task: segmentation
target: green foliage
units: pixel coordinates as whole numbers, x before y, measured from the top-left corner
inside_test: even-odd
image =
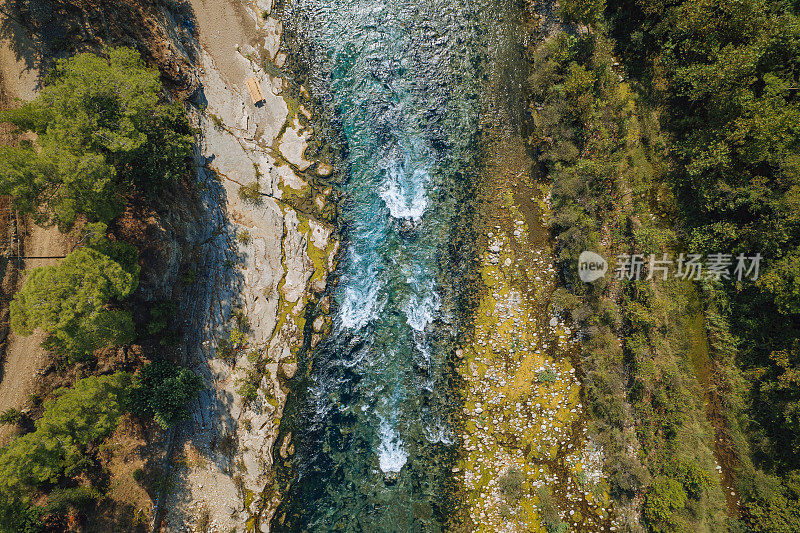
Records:
[[[245,380],[240,386],[238,390],[239,395],[247,402],[253,401],[257,398],[258,392],[258,385],[250,380]]]
[[[680,527],[682,520],[678,512],[686,506],[687,494],[680,482],[668,477],[659,477],[654,479],[648,491],[643,509],[643,518],[649,529],[656,532],[681,531]]]
[[[0,496],[4,501],[23,500],[28,490],[80,474],[93,461],[89,450],[114,430],[125,405],[131,376],[125,373],[117,373],[112,375],[87,378],[77,381],[73,388],[57,390],[57,399],[46,402],[44,414],[36,423],[35,431],[17,438],[0,450]]]
[[[663,182],[663,142],[658,125],[646,120],[647,110],[639,106],[630,85],[620,81],[614,70],[611,44],[597,27],[592,33],[578,36],[556,35],[536,50],[529,86],[532,94],[530,140],[544,174],[551,179],[551,229],[555,237],[555,249],[563,290],[554,295],[553,303],[564,309],[587,335],[582,351],[583,385],[592,419],[594,437],[604,446],[604,466],[612,499],[634,505],[643,492],[651,493],[651,513],[655,518],[662,510],[658,505],[659,488],[648,490],[651,478],[675,481],[685,496],[685,502],[668,513],[667,519],[654,518],[653,528],[681,530],[688,519],[711,531],[723,526],[726,505],[713,466],[713,456],[707,447],[687,446],[683,441],[706,442],[713,438],[705,416],[703,398],[686,342],[689,317],[700,315],[699,309],[686,310],[690,287],[664,282],[599,280],[589,285],[577,279],[576,261],[582,250],[593,250],[608,258],[632,250],[644,253],[673,252],[678,239],[662,218],[650,215],[668,213],[672,206]],[[629,523],[622,528],[640,527]]]
[[[238,232],[236,236],[238,241],[243,244],[246,245],[250,243],[252,238],[250,232],[247,230],[242,230]]]
[[[498,485],[505,498],[515,504],[521,500],[524,494],[525,475],[519,470],[511,467],[506,473],[499,478]]]
[[[258,396],[258,390],[262,377],[260,372],[255,368],[250,368],[245,377],[240,380],[240,384],[238,392],[246,402],[254,401]]]
[[[235,328],[231,330],[229,339],[231,343],[235,350],[239,350],[245,348],[247,344],[247,335],[238,328]]]
[[[132,411],[139,416],[152,416],[159,425],[165,429],[189,417],[187,405],[203,387],[202,378],[188,369],[179,367],[167,361],[160,360],[145,365],[134,377],[134,383],[131,395],[132,403]]]
[[[175,313],[176,307],[175,303],[170,301],[165,301],[155,304],[150,310],[150,321],[148,322],[147,329],[148,333],[152,335],[158,334],[164,331],[173,319]]]
[[[560,520],[557,506],[555,500],[549,487],[539,487],[537,491],[537,496],[540,509],[540,515],[542,523],[548,533],[566,533],[568,525]]]
[[[557,377],[553,370],[547,369],[537,373],[537,381],[540,383],[553,383],[556,381]]]
[[[246,185],[239,186],[238,194],[241,199],[247,203],[255,205],[260,205],[263,200],[261,194],[260,184],[256,181]]]
[[[19,498],[0,496],[0,533],[40,533],[43,527],[42,520],[44,509],[40,507],[33,506]]]
[[[138,267],[135,275],[127,271],[116,261],[92,248],[82,248],[68,255],[59,265],[35,268],[28,276],[22,289],[16,293],[11,304],[11,328],[21,335],[29,335],[38,327],[49,333],[46,346],[60,354],[79,359],[89,356],[96,349],[115,344],[123,344],[133,340],[134,328],[130,314],[124,311],[109,309],[108,304],[129,295],[138,285]]]
[[[0,147],[0,193],[13,195],[16,209],[33,215],[39,223],[57,223],[63,229],[69,229],[81,213],[91,221],[109,221],[122,211],[131,187],[154,191],[176,180],[187,171],[187,161],[191,154],[193,134],[181,105],[177,103],[168,104],[161,101],[162,88],[157,71],[146,68],[137,52],[128,48],[106,49],[106,58],[86,53],[58,61],[46,81],[46,85],[34,100],[19,108],[0,113],[0,120],[10,122],[20,130],[36,133],[35,145],[29,142],[13,147]]]
[[[601,19],[605,6],[605,0],[563,0],[559,3],[560,13],[563,19],[567,22],[577,23],[590,25],[597,22]]]
[[[16,425],[21,421],[22,417],[22,413],[18,409],[12,408],[8,408],[0,414],[0,425]]]
[[[139,257],[137,249],[132,245],[128,243],[116,240],[110,240],[108,232],[107,225],[101,222],[89,223],[82,228],[82,239],[79,241],[87,247],[95,250],[115,261],[127,272],[138,278],[141,268],[139,264]]]
[[[764,257],[759,282],[729,282],[718,287],[717,312],[730,318],[730,328],[740,339],[729,339],[713,324],[715,352],[739,363],[748,382],[747,405],[741,405],[734,390],[726,410],[746,410],[751,423],[747,426],[756,466],[754,472],[741,472],[744,485],[768,478],[779,484],[781,476],[800,468],[800,392],[800,275],[797,267],[800,256],[800,98],[797,90],[800,67],[800,10],[796,2],[678,0],[621,0],[608,6],[620,54],[656,105],[663,109],[662,119],[673,140],[670,145],[673,170],[668,174],[678,205],[677,211],[687,244],[695,252],[761,253]],[[745,522],[755,531],[788,531],[795,512],[787,487],[764,492],[751,489],[745,499]],[[736,446],[740,461],[747,462],[748,445]],[[727,415],[727,424],[733,429],[737,413]],[[755,473],[759,466],[778,476]]]
[[[208,112],[208,116],[211,118],[212,122],[216,129],[220,130],[224,129],[225,125],[223,120],[218,116],[216,114]]]
[[[196,269],[192,268],[187,268],[181,272],[181,282],[185,285],[191,285],[195,283],[198,279],[199,275]]]

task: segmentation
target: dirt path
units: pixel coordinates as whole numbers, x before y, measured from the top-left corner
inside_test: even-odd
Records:
[[[34,385],[39,373],[49,361],[49,355],[39,346],[44,339],[44,334],[38,330],[33,335],[26,337],[10,333],[6,355],[0,380],[0,412],[10,408],[23,409],[30,395],[34,389]],[[42,228],[31,224],[25,234],[21,236],[23,240],[23,256],[64,256],[69,250],[67,237],[54,228]],[[55,263],[58,259],[27,259],[22,264],[24,270]],[[0,442],[8,437],[12,432],[8,426],[0,427]],[[21,287],[25,277],[21,276],[18,283],[17,290]]]
[[[34,387],[38,374],[47,364],[48,356],[40,346],[44,336],[40,331],[28,337],[9,334],[0,380],[0,412],[10,408],[23,409]],[[39,77],[38,71],[29,67],[30,61],[19,57],[10,41],[0,42],[0,85],[2,89],[1,108],[13,106],[16,99],[27,100],[35,95]],[[61,256],[68,251],[67,239],[55,228],[46,229],[30,224],[21,224],[20,231],[21,246],[13,246],[6,252],[16,256],[20,251],[23,256]],[[26,260],[21,263],[11,257],[4,266],[4,270],[15,269],[28,269],[54,263],[53,259]],[[3,425],[0,429],[0,444],[15,432],[13,428]],[[9,291],[18,290],[24,281],[24,276],[13,276]],[[0,142],[5,143],[13,142],[6,127],[0,134]],[[5,294],[1,305],[6,308],[12,294]],[[13,224],[14,215],[3,218],[9,224]],[[10,202],[6,201],[3,205],[8,210]],[[3,248],[9,247],[9,242],[3,242]],[[7,231],[2,231],[3,236],[12,234]],[[17,38],[21,38],[21,32],[17,32]],[[7,322],[7,313],[3,318]]]

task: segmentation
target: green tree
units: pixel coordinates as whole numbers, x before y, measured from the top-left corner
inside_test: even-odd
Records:
[[[135,377],[132,395],[132,411],[141,416],[152,416],[161,427],[167,428],[188,417],[187,403],[193,399],[202,388],[202,378],[188,369],[179,367],[167,361],[160,360],[145,365]]]
[[[45,87],[35,99],[20,108],[0,113],[0,120],[10,122],[20,130],[36,133],[36,141],[0,149],[0,193],[13,195],[18,210],[32,214],[39,223],[56,223],[63,229],[71,227],[79,214],[86,215],[90,221],[109,221],[121,212],[132,186],[145,191],[153,191],[175,180],[187,171],[187,162],[192,153],[193,132],[179,102],[166,103],[163,98],[163,89],[156,70],[146,68],[137,52],[128,48],[106,49],[106,57],[85,53],[59,61],[47,79]]]
[[[662,476],[654,479],[648,492],[643,509],[643,516],[646,523],[652,531],[679,531],[681,522],[679,512],[686,506],[687,495],[683,485],[678,481],[668,477]]]
[[[74,251],[56,266],[40,267],[31,271],[22,289],[15,295],[11,305],[11,327],[17,333],[28,336],[38,327],[49,333],[45,346],[74,360],[87,357],[96,349],[115,344],[122,344],[132,341],[134,334],[134,326],[130,313],[120,310],[110,309],[107,304],[130,294],[138,285],[138,271],[131,273],[111,257],[89,247]]]
[[[57,391],[57,398],[46,403],[44,415],[36,423],[35,431],[17,438],[0,450],[0,494],[5,502],[24,501],[28,489],[32,489],[77,475],[91,463],[90,449],[114,430],[127,402],[127,396],[130,385],[130,374],[119,372],[112,375],[98,377],[94,376],[77,381],[73,388]]]
[[[563,0],[559,5],[561,15],[566,22],[585,24],[589,25],[595,23],[601,18],[605,5],[605,0]]]

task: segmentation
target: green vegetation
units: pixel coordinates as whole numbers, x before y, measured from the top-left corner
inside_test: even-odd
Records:
[[[236,237],[238,241],[239,242],[245,245],[249,244],[251,242],[252,238],[250,232],[247,230],[240,230],[242,231],[238,231]]]
[[[0,532],[40,531],[39,517],[67,507],[81,505],[96,498],[97,492],[86,486],[75,486],[80,476],[97,468],[96,445],[114,430],[123,411],[130,382],[130,374],[117,373],[107,376],[86,378],[78,381],[73,388],[56,391],[56,399],[46,402],[44,415],[36,422],[36,430],[17,438],[0,450]],[[56,483],[60,488],[52,492],[46,507],[31,507],[32,492],[54,486]]]
[[[138,285],[138,267],[134,274],[127,270],[117,261],[93,248],[85,247],[70,253],[59,265],[35,268],[29,275],[22,289],[16,293],[11,304],[11,328],[21,335],[29,335],[38,327],[49,333],[44,345],[60,354],[76,361],[90,356],[94,350],[110,345],[128,343],[134,339],[134,327],[130,314],[125,311],[108,308],[109,303],[129,295]]]
[[[15,425],[19,423],[22,419],[22,413],[17,409],[13,408],[9,408],[0,413],[0,425]]]
[[[686,248],[695,252],[762,253],[762,274],[757,283],[724,283],[706,292],[714,335],[720,344],[711,351],[717,367],[737,363],[744,379],[739,388],[726,389],[727,398],[719,413],[725,420],[725,437],[734,449],[739,468],[736,482],[745,499],[743,522],[753,531],[797,531],[800,511],[796,480],[800,469],[800,271],[800,129],[800,5],[796,2],[753,0],[729,1],[681,0],[622,0],[609,5],[608,15],[621,54],[651,105],[662,110],[660,118],[669,134],[671,168],[666,177],[675,194],[675,213]]]
[[[194,135],[180,103],[168,103],[156,70],[146,69],[135,50],[107,49],[104,57],[84,53],[58,62],[37,98],[18,109],[0,113],[0,120],[11,122],[19,132],[35,133],[35,141],[23,141],[14,147],[0,147],[0,194],[13,194],[14,208],[43,224],[56,224],[64,231],[78,223],[77,248],[56,265],[33,269],[11,303],[11,329],[25,336],[40,328],[47,334],[44,346],[68,362],[77,363],[86,360],[99,349],[134,342],[135,331],[132,313],[121,307],[138,285],[140,269],[138,250],[109,233],[107,223],[122,212],[130,194],[152,194],[171,185],[187,173]],[[203,386],[199,376],[168,361],[159,361],[140,368],[134,375],[122,372],[78,380],[72,388],[55,390],[55,398],[45,402],[43,415],[35,422],[35,429],[12,440],[0,450],[0,532],[34,532],[66,529],[66,517],[85,510],[108,497],[110,473],[104,469],[114,448],[104,444],[125,411],[153,418],[164,428],[188,416],[186,405]],[[158,336],[166,346],[175,309],[173,302],[162,302],[150,307],[150,320],[141,325],[147,334]],[[28,428],[27,416],[12,408],[0,414],[0,423]],[[100,366],[90,360],[77,366],[79,376],[108,367],[106,358]],[[48,391],[31,394],[28,401],[38,410]]]
[[[665,141],[653,116],[639,106],[630,87],[615,74],[610,42],[598,30],[579,36],[560,34],[536,50],[530,83],[532,124],[529,143],[538,158],[542,171],[552,179],[552,221],[562,287],[554,296],[554,303],[586,331],[583,349],[584,390],[592,419],[592,437],[602,444],[611,495],[621,507],[638,506],[638,496],[645,493],[648,512],[643,515],[644,526],[653,531],[683,531],[686,524],[711,531],[726,527],[725,501],[712,450],[715,434],[706,416],[702,365],[692,358],[693,317],[705,313],[697,303],[697,289],[684,282],[619,281],[605,278],[588,285],[579,281],[575,266],[581,250],[594,250],[609,258],[632,251],[644,254],[676,251],[677,237],[659,216],[670,202],[669,188],[663,183]],[[661,488],[678,486],[686,497],[664,501]]]
[[[163,301],[153,306],[150,310],[151,319],[147,326],[147,332],[152,335],[163,333],[166,330],[173,318],[176,310],[176,306],[174,302],[168,301]]]
[[[12,123],[19,131],[36,133],[36,142],[22,142],[18,147],[0,147],[0,194],[13,195],[15,208],[34,217],[39,223],[56,224],[63,229],[71,228],[79,215],[84,215],[91,221],[108,222],[122,212],[132,188],[151,193],[177,180],[187,172],[187,163],[192,153],[193,134],[180,103],[165,103],[158,72],[145,67],[136,51],[126,48],[106,49],[105,57],[86,53],[59,61],[46,80],[46,85],[34,100],[18,108],[0,113],[0,120]]]
[[[131,405],[133,413],[143,416],[152,416],[159,425],[165,429],[188,417],[187,403],[192,400],[203,387],[202,378],[188,369],[179,367],[168,361],[159,360],[145,365],[135,376],[131,396]]]
[[[519,469],[511,468],[504,475],[499,478],[499,487],[504,496],[512,503],[516,503],[520,501],[524,495],[524,491],[525,475]]]
[[[257,181],[255,181],[247,185],[240,186],[238,193],[239,197],[245,202],[254,205],[260,205],[263,201],[260,185]]]

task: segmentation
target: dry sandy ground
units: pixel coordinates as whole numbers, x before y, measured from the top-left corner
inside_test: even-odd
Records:
[[[49,358],[46,353],[40,346],[44,336],[40,331],[26,338],[10,333],[8,346],[0,383],[0,412],[10,408],[23,409],[34,387],[39,371],[45,367]],[[30,61],[18,58],[9,41],[3,41],[0,45],[0,81],[7,96],[12,100],[16,98],[26,100],[32,99],[37,90],[39,74],[35,68],[29,68]],[[30,224],[22,235],[23,241],[22,253],[26,256],[64,256],[68,251],[67,239],[55,228],[43,228]],[[56,259],[25,260],[21,267],[28,269],[53,263]],[[0,442],[6,440],[14,431],[10,428],[4,425],[0,430]],[[20,287],[25,277],[20,277]]]

